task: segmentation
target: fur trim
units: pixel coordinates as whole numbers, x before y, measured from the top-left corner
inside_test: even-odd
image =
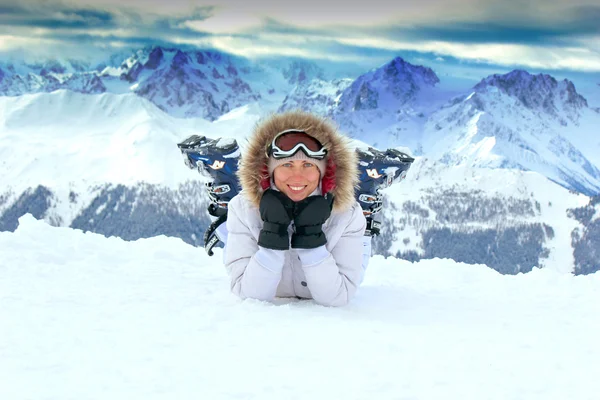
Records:
[[[333,211],[343,211],[349,209],[355,201],[355,190],[358,186],[359,178],[359,173],[356,154],[347,138],[338,132],[336,128],[326,119],[301,111],[294,111],[273,115],[256,125],[252,135],[248,138],[248,143],[239,163],[238,175],[244,194],[257,208],[265,188],[265,183],[270,181],[267,168],[268,160],[266,149],[276,135],[280,132],[287,129],[299,129],[305,131],[319,141],[328,151],[326,172],[322,180],[323,194],[330,192],[335,196]]]

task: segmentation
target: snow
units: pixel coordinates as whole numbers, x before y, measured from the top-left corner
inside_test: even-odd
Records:
[[[124,71],[120,68],[113,67],[111,66],[107,66],[101,71],[99,75],[101,76],[108,75],[119,77],[123,72]]]
[[[210,122],[198,118],[181,120],[166,114],[149,102],[133,94],[112,94],[88,95],[61,90],[53,93],[44,93],[11,97],[0,97],[0,157],[8,167],[0,169],[0,179],[18,191],[41,184],[51,188],[60,188],[72,183],[86,186],[108,183],[134,184],[142,181],[176,187],[192,175],[184,168],[172,168],[181,164],[181,156],[176,144],[191,134],[210,133]]]
[[[132,94],[113,94],[87,95],[64,91],[0,98],[0,179],[4,185],[5,204],[0,204],[0,212],[11,206],[24,190],[44,184],[54,193],[51,208],[44,218],[53,225],[68,226],[85,207],[89,206],[104,184],[123,184],[133,186],[139,182],[153,183],[177,190],[181,184],[189,180],[203,180],[198,173],[185,167],[176,144],[192,134],[205,135],[211,138],[222,138],[223,145],[236,139],[242,151],[247,143],[246,138],[266,111],[259,103],[252,103],[232,110],[213,123],[200,119],[176,119],[166,114],[147,101]],[[444,188],[465,191],[484,191],[486,195],[501,198],[533,199],[541,205],[541,212],[534,217],[517,221],[501,221],[497,223],[546,223],[554,229],[554,238],[548,238],[549,257],[542,266],[564,272],[571,271],[574,264],[570,233],[581,225],[569,217],[566,210],[587,205],[588,197],[574,195],[537,173],[500,169],[481,168],[471,165],[450,166],[420,157],[412,166],[404,182],[385,190],[386,199],[398,206],[395,213],[388,206],[383,211],[395,221],[408,216],[402,209],[402,202],[411,201],[427,209],[426,197]],[[429,209],[430,220],[409,223],[389,250],[393,254],[400,250],[422,252],[420,231],[428,227],[421,224],[435,222],[436,211]],[[353,139],[352,145],[367,150],[369,145],[364,141]],[[486,141],[473,142],[466,140],[462,144],[473,149]],[[475,224],[463,224],[453,228],[485,228]],[[487,153],[479,147],[472,157]],[[493,140],[488,139],[488,152]],[[71,199],[71,193],[78,195]]]
[[[241,399],[366,399],[596,399],[600,389],[600,319],[592,317],[600,314],[600,273],[579,277],[546,269],[505,277],[484,266],[460,264],[450,260],[428,260],[413,264],[392,258],[374,257],[356,298],[345,308],[325,308],[310,301],[280,300],[275,304],[251,300],[241,301],[229,293],[229,282],[220,260],[220,249],[213,258],[180,240],[163,236],[131,242],[66,228],[52,227],[26,214],[15,233],[0,232],[0,322],[0,399],[169,399],[178,398]]]
[[[423,154],[429,157],[444,160],[451,165],[466,163],[473,166],[493,168],[513,167],[537,172],[567,187],[573,188],[571,182],[575,181],[590,194],[597,192],[600,185],[597,171],[593,171],[600,163],[599,158],[600,140],[593,139],[596,128],[600,123],[599,115],[585,106],[573,111],[569,104],[556,101],[556,111],[549,111],[543,107],[527,108],[519,98],[506,94],[494,86],[486,86],[485,90],[478,88],[461,102],[452,101],[430,115],[423,132]],[[553,95],[556,99],[565,94],[557,89]],[[535,99],[545,92],[542,88],[537,88]],[[550,100],[555,101],[548,93],[543,95]],[[530,90],[520,81],[525,91]],[[521,80],[527,81],[526,73]],[[494,137],[493,143],[489,138]]]
[[[591,221],[594,221],[600,218],[600,207],[597,207],[595,210],[594,216],[591,219]]]
[[[212,123],[201,119],[179,119],[169,116],[149,102],[130,93],[118,95],[110,94],[88,95],[61,90],[56,92],[0,98],[0,180],[5,186],[0,196],[5,196],[5,204],[0,203],[0,213],[12,206],[25,189],[46,185],[53,193],[51,208],[45,216],[46,221],[54,225],[67,226],[97,197],[103,184],[123,184],[131,186],[143,181],[177,190],[186,181],[203,179],[198,173],[185,167],[176,144],[192,134],[205,135],[211,138],[222,138],[222,145],[236,139],[242,151],[247,143],[246,139],[260,119],[269,113],[262,105],[256,102],[232,110]],[[500,199],[516,198],[537,201],[541,206],[540,213],[534,217],[516,221],[501,221],[496,223],[545,223],[553,228],[555,235],[546,241],[550,254],[542,266],[563,272],[571,271],[574,265],[571,233],[581,225],[567,215],[567,209],[584,206],[590,200],[584,196],[573,195],[538,173],[486,168],[469,165],[450,166],[420,157],[412,166],[405,181],[385,191],[385,198],[397,206],[397,211],[387,215],[395,221],[409,216],[402,209],[402,202],[411,201],[427,209],[426,197],[437,190],[484,191],[486,196],[496,196]],[[435,221],[436,211],[429,209],[430,220],[409,223],[389,250],[393,255],[398,251],[422,252],[420,232]],[[467,149],[475,150],[470,157],[484,155],[491,161],[493,138],[459,142]],[[493,228],[492,222],[485,227],[475,224],[463,224],[452,228]],[[354,138],[352,145],[367,150],[369,143]],[[477,125],[472,123],[473,135],[477,135]]]
[[[488,229],[496,226],[505,226],[515,223],[545,223],[554,229],[554,238],[548,238],[549,257],[544,261],[544,267],[562,273],[571,272],[574,266],[573,251],[571,247],[571,233],[580,226],[576,220],[567,217],[567,210],[582,207],[588,204],[589,198],[583,195],[572,193],[535,172],[515,170],[480,168],[464,165],[449,167],[443,163],[423,157],[416,157],[405,179],[400,184],[396,184],[382,191],[388,202],[395,205],[396,211],[390,211],[392,207],[385,206],[382,213],[396,222],[403,218],[413,218],[416,222],[407,225],[389,251],[394,255],[398,251],[414,251],[421,254],[423,249],[418,246],[421,240],[416,230],[427,228],[419,223],[432,224],[436,219],[436,212],[428,207],[427,197],[445,190],[476,193],[481,192],[488,198],[497,198],[506,204],[510,198],[538,202],[540,209],[534,216],[512,216],[513,221],[504,216],[499,221],[489,221],[483,226],[481,222],[471,222],[463,221],[456,225],[445,222],[444,226],[458,230],[470,228]],[[430,213],[430,219],[421,222],[416,215],[411,215],[402,211],[402,204],[407,202],[415,203]],[[408,239],[408,243],[404,244],[403,239]],[[355,141],[355,145],[361,144]]]
[[[214,68],[220,75],[228,75],[228,66],[253,90],[248,94],[228,80],[216,79],[210,89],[202,78],[187,79],[188,85],[169,86],[172,93],[166,97],[157,93],[168,83],[176,49],[161,49],[163,57],[157,69],[144,69],[133,83],[119,78],[137,63],[145,64],[154,48],[148,47],[129,54],[116,55],[101,73],[102,83],[109,92],[124,94],[148,85],[152,93],[144,95],[173,114],[164,118],[147,103],[130,101],[125,105],[116,97],[101,95],[105,99],[114,99],[115,107],[101,100],[97,106],[108,108],[119,117],[100,112],[101,119],[94,116],[96,98],[76,98],[89,107],[79,107],[61,91],[34,101],[31,96],[20,96],[27,100],[0,99],[0,135],[4,134],[2,124],[4,109],[13,114],[9,119],[13,136],[29,135],[29,127],[44,136],[57,132],[76,133],[78,138],[87,139],[80,131],[84,129],[115,135],[126,135],[134,123],[139,129],[146,123],[161,130],[157,135],[172,142],[170,135],[205,134],[210,137],[226,135],[239,139],[247,136],[256,120],[281,107],[304,107],[313,112],[334,117],[347,134],[381,148],[403,146],[412,149],[411,153],[444,160],[450,165],[467,162],[476,167],[500,168],[513,167],[535,171],[571,189],[583,190],[589,195],[597,193],[600,187],[599,166],[600,140],[594,138],[600,115],[588,107],[572,105],[568,100],[569,82],[562,81],[555,85],[552,77],[514,71],[506,75],[491,75],[472,88],[464,83],[458,85],[455,77],[445,76],[441,83],[430,68],[412,65],[399,58],[361,75],[354,83],[340,75],[333,81],[311,80],[295,88],[285,81],[280,67],[268,61],[263,64],[210,52],[185,52],[191,71],[200,71],[209,78]],[[126,166],[132,167],[123,178],[115,174],[123,169],[107,169],[102,179],[112,182],[130,184],[141,179],[155,182],[165,177],[169,186],[175,186],[189,175],[163,177],[160,170],[166,163],[155,163],[156,169],[137,168],[149,161],[141,157]],[[225,115],[214,109],[209,115],[220,118],[212,126],[202,119],[172,118],[176,116],[202,115],[203,102],[178,101],[193,88],[210,93],[217,105],[226,100],[228,107],[243,104]],[[34,87],[46,85],[36,69],[21,62],[16,67]],[[88,90],[80,85],[98,71],[75,73],[87,79],[75,79],[69,89],[77,91]],[[62,79],[74,72],[74,67],[65,59],[50,63],[65,68],[66,74],[56,74]],[[58,171],[47,165],[49,178],[41,182],[49,186],[54,185]],[[357,98],[373,104],[374,109],[354,110]],[[538,106],[530,109],[517,97],[524,92]],[[598,87],[596,81],[585,83],[586,95],[592,95]],[[295,71],[318,69],[316,65],[298,64]],[[551,101],[558,108],[540,106],[538,99]],[[65,103],[65,107],[43,107],[52,102]],[[119,162],[128,162],[130,154],[120,154]],[[14,93],[19,94],[26,90],[15,83]],[[69,158],[70,171],[77,171],[76,164]],[[498,89],[506,81],[512,82],[510,88]],[[472,116],[480,108],[484,116]],[[151,74],[153,82],[144,81]],[[37,103],[37,108],[23,103]],[[169,153],[169,162],[175,154]],[[345,95],[336,94],[344,90]]]

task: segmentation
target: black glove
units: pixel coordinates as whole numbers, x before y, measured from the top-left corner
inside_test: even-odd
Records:
[[[329,194],[325,196],[310,196],[296,203],[295,204],[294,212],[295,232],[292,236],[291,245],[292,248],[302,248],[307,249],[319,247],[327,243],[325,235],[322,230],[322,225],[330,216],[333,204],[333,196]]]
[[[293,214],[294,202],[283,193],[268,188],[263,194],[260,202],[259,209],[261,218],[264,222],[263,228],[260,232],[259,237],[258,244],[263,247],[276,250],[289,250],[289,237],[288,230]]]

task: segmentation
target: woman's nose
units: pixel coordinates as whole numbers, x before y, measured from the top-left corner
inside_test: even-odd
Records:
[[[293,176],[303,176],[304,171],[303,168],[298,166],[294,166],[292,170]]]

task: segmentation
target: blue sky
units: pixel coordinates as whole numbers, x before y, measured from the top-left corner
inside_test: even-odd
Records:
[[[0,52],[11,52],[22,48],[39,57],[58,55],[73,57],[89,57],[99,52],[140,47],[152,44],[209,47],[251,58],[278,56],[293,56],[323,61],[328,60],[368,68],[380,65],[399,55],[409,60],[458,75],[483,74],[521,68],[531,71],[570,75],[600,76],[600,3],[596,0],[539,0],[533,1],[511,0],[506,1],[488,0],[382,0],[344,1],[330,0],[258,1],[224,0],[218,1],[168,0],[86,0],[74,1],[30,0],[12,1],[0,0]]]

